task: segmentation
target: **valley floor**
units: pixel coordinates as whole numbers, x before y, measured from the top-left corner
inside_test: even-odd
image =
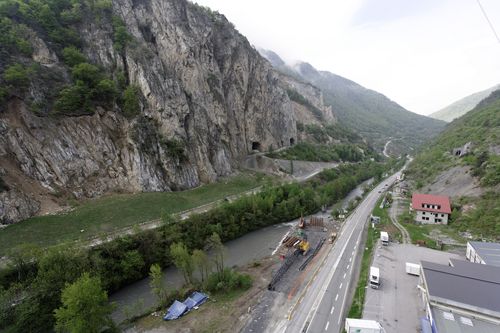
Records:
[[[237,194],[251,190],[273,180],[271,177],[253,173],[244,173],[219,182],[202,186],[191,190],[176,192],[157,192],[133,194],[115,194],[77,204],[69,211],[63,214],[40,216],[29,219],[2,229],[0,233],[0,257],[6,255],[8,251],[19,245],[19,240],[42,247],[78,241],[86,241],[105,238],[117,231],[142,223],[161,221],[162,215],[177,214]]]

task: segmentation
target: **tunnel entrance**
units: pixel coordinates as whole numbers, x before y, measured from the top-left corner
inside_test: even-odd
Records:
[[[290,138],[290,144],[291,146],[295,144],[295,139],[294,138]]]
[[[252,150],[262,151],[261,150],[261,146],[260,142],[252,142]]]

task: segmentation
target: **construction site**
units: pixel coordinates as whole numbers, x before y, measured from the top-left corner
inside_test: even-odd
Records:
[[[279,262],[274,265],[274,269],[266,291],[262,293],[260,299],[253,308],[249,309],[251,321],[247,323],[242,332],[262,332],[270,329],[271,316],[287,317],[293,308],[293,304],[299,301],[303,293],[307,292],[307,285],[318,266],[323,256],[335,241],[340,230],[341,221],[333,219],[330,211],[324,211],[312,216],[302,217],[292,225],[289,231],[283,238],[273,257],[279,258]]]

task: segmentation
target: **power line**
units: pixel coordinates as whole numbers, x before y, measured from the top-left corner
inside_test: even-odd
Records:
[[[477,2],[484,16],[490,27],[498,42],[500,43],[500,38],[495,29],[493,25],[487,15],[486,12],[483,7],[480,1],[481,0],[477,0]]]

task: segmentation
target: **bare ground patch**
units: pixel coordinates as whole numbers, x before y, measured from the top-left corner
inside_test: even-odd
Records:
[[[454,198],[462,196],[477,197],[484,193],[480,185],[478,179],[471,175],[471,168],[467,166],[455,166],[445,171],[438,175],[432,184],[425,188],[426,192],[439,195],[446,195]]]

